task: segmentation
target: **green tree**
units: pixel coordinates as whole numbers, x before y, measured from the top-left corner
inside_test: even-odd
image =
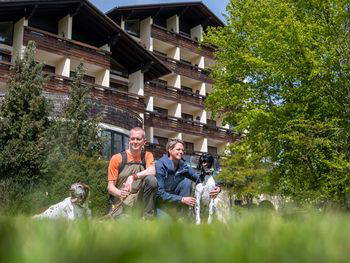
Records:
[[[91,157],[100,154],[102,145],[102,139],[99,135],[99,124],[101,121],[101,115],[94,112],[95,105],[90,96],[91,89],[83,80],[85,72],[83,64],[81,62],[76,69],[70,89],[68,102],[64,105],[62,115],[57,121],[54,128],[55,132],[55,139],[53,139],[54,144],[56,144],[63,155],[75,154],[89,156]]]
[[[34,42],[29,42],[25,51],[23,59],[17,58],[14,66],[11,70],[11,74],[7,86],[5,97],[0,107],[0,172],[2,179],[6,177],[14,177],[24,185],[30,182],[39,175],[47,152],[47,138],[46,133],[49,127],[49,118],[50,106],[42,94],[42,89],[43,85],[46,80],[42,72],[43,64],[38,64],[35,60],[35,54],[36,50]]]
[[[209,30],[206,41],[219,47],[216,53],[217,62],[212,74],[215,80],[215,87],[207,101],[210,110],[224,117],[225,121],[233,126],[245,136],[230,147],[231,153],[225,164],[226,180],[235,184],[236,178],[245,178],[244,189],[250,192],[250,182],[263,182],[259,191],[268,191],[290,196],[299,201],[331,201],[343,206],[346,204],[346,196],[350,189],[350,85],[349,81],[350,67],[349,61],[350,57],[350,5],[348,1],[336,0],[231,0],[227,8],[227,27]],[[241,172],[237,174],[237,166]],[[253,181],[252,174],[256,177]]]

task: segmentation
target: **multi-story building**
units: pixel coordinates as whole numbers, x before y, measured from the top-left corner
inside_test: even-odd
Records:
[[[37,49],[36,60],[45,63],[44,69],[50,77],[44,88],[46,96],[52,100],[58,109],[67,98],[69,87],[76,67],[81,60],[86,68],[85,83],[91,86],[93,100],[97,103],[96,110],[103,113],[103,122],[101,126],[107,142],[104,151],[106,158],[126,148],[130,128],[137,126],[145,127],[150,149],[159,157],[165,150],[165,145],[169,137],[178,137],[186,142],[187,159],[190,161],[200,153],[208,151],[218,155],[232,139],[232,135],[228,127],[223,126],[220,120],[213,120],[205,108],[206,95],[211,91],[213,83],[209,76],[210,66],[214,64],[213,48],[199,45],[204,31],[209,26],[223,26],[222,22],[202,2],[134,6],[115,8],[105,15],[87,0],[0,0],[0,97],[6,93],[6,82],[8,78],[9,68],[14,62],[16,56],[22,56],[27,43],[32,40],[36,42]]]
[[[16,56],[22,56],[27,43],[32,40],[36,42],[37,49],[36,60],[45,63],[44,69],[49,76],[49,80],[44,88],[45,95],[52,100],[58,109],[66,99],[69,88],[76,66],[82,61],[86,70],[85,81],[92,89],[92,98],[97,103],[96,110],[103,113],[103,122],[100,126],[104,129],[103,134],[108,139],[103,153],[107,156],[124,149],[127,142],[130,128],[143,125],[145,111],[144,92],[144,82],[152,80],[171,72],[163,63],[150,52],[145,49],[109,18],[89,2],[84,0],[49,0],[45,1],[39,0],[0,0],[0,95],[4,96],[10,67],[14,62]]]
[[[232,139],[232,135],[227,126],[223,126],[221,121],[212,119],[210,114],[205,107],[206,95],[212,91],[213,81],[209,76],[210,68],[215,62],[213,53],[215,48],[208,46],[200,45],[205,30],[209,27],[215,27],[224,26],[223,22],[218,18],[201,2],[188,2],[186,3],[157,4],[116,7],[105,14],[115,22],[171,69],[171,73],[156,80],[146,82],[144,88],[146,107],[144,124],[149,141],[157,156],[164,152],[165,145],[169,137],[176,137],[185,141],[186,145],[187,158],[189,162],[197,153],[208,152],[218,155]]]

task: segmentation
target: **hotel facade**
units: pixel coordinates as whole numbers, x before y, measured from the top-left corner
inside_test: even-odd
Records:
[[[205,107],[206,96],[210,93],[213,87],[213,82],[210,78],[210,67],[215,64],[213,47],[198,45],[203,37],[203,32],[210,26],[225,26],[202,2],[130,6],[115,8],[104,14],[87,0],[7,1],[0,1],[0,96],[4,96],[10,68],[17,56],[22,56],[25,48],[29,41],[35,41],[37,47],[36,60],[45,64],[44,71],[50,77],[44,88],[45,96],[53,101],[57,112],[68,98],[68,90],[77,65],[82,61],[86,70],[84,82],[91,87],[92,98],[96,104],[95,110],[103,114],[102,135],[107,138],[103,153],[107,158],[117,152],[124,150],[127,146],[130,128],[137,126],[145,128],[148,144],[147,149],[154,152],[157,159],[165,152],[165,145],[169,138],[176,137],[186,141],[186,159],[193,164],[201,153],[208,152],[219,155],[233,138],[232,132],[217,119],[215,121]]]

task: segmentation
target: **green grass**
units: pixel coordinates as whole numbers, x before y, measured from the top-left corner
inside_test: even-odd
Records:
[[[38,221],[23,217],[0,217],[0,262],[101,262],[231,262],[348,262],[350,251],[350,216],[344,214],[328,215],[315,214],[301,215],[291,214],[283,216],[269,213],[253,213],[249,212],[237,218],[227,225],[217,224],[199,226],[177,222],[132,220],[126,221],[100,221],[96,220],[75,222],[59,221]]]

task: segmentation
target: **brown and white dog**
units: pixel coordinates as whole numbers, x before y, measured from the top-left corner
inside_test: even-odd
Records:
[[[64,219],[73,220],[83,218],[91,218],[91,211],[88,206],[89,186],[85,184],[81,183],[74,183],[70,188],[70,197],[68,197],[61,202],[51,206],[45,211],[42,213],[34,216],[33,218],[40,219],[45,218],[54,219],[58,219],[62,218]]]

